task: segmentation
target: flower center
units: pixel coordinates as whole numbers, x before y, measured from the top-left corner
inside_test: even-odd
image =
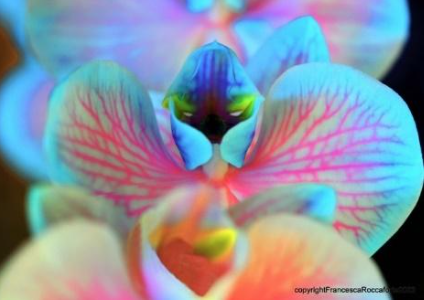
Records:
[[[166,268],[195,293],[200,296],[204,296],[218,279],[228,271],[230,267],[230,254],[233,250],[236,238],[236,232],[232,229],[219,229],[195,239],[192,244],[180,237],[176,237],[162,243],[157,249],[158,257]]]
[[[185,97],[175,96],[165,99],[164,104],[164,108],[169,108],[169,100],[173,101],[174,108],[176,117],[183,122],[199,130],[213,143],[219,144],[226,132],[252,115],[255,102],[258,97],[254,94],[245,94],[229,97],[224,89],[219,84],[215,85],[215,83],[223,83],[226,88],[226,83],[224,79],[217,79],[213,81],[207,82],[190,97],[186,95]]]

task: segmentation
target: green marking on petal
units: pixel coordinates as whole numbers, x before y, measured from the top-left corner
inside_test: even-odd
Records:
[[[255,94],[249,94],[245,95],[240,95],[234,98],[236,99],[230,103],[227,107],[228,112],[231,116],[235,117],[239,117],[240,120],[244,120],[252,116],[255,102],[258,98],[259,97]]]

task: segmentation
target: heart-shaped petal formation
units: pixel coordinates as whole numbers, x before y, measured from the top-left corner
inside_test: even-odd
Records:
[[[231,221],[222,209],[224,203],[220,198],[219,193],[210,187],[202,186],[180,189],[169,195],[156,207],[144,214],[136,226],[129,239],[129,251],[128,260],[131,277],[135,285],[144,296],[149,295],[154,299],[165,299],[167,295],[178,295],[190,299],[196,296],[194,292],[203,296],[214,282],[218,279],[218,275],[240,265],[245,255],[243,245],[244,241],[242,237],[237,237],[237,242],[233,241],[227,244],[228,239],[224,238],[224,243],[215,244],[219,239],[210,239],[217,236],[217,233],[225,231],[236,232]],[[222,258],[215,262],[207,258],[206,253],[216,254]],[[205,245],[218,247],[217,251],[206,251]],[[184,286],[180,286],[182,282],[193,289],[191,290]],[[226,249],[222,249],[222,245],[227,245]],[[150,274],[158,274],[158,276],[150,276]],[[181,282],[175,281],[177,277]],[[175,277],[170,276],[170,271]]]

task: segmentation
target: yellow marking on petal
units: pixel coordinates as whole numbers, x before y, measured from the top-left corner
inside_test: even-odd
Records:
[[[170,105],[170,101],[173,101],[175,109],[175,113],[178,119],[180,119],[183,117],[188,117],[188,115],[192,116],[196,110],[196,108],[193,104],[189,102],[188,97],[184,96],[185,97],[181,97],[176,95],[172,95],[164,99],[163,103],[162,101],[162,106],[167,109],[169,109]]]
[[[235,100],[230,103],[227,107],[229,113],[235,116],[238,116],[242,119],[246,119],[250,117],[252,115],[254,107],[254,104],[257,97],[255,94],[251,94],[247,95],[237,96]]]
[[[237,234],[237,230],[230,228],[223,229],[219,229],[201,238],[194,243],[194,251],[195,253],[211,259],[219,258],[229,253],[233,249],[236,242]]]

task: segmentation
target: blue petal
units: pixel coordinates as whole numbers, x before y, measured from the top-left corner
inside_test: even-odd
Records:
[[[233,26],[235,32],[240,40],[241,44],[243,48],[244,52],[248,58],[251,58],[258,50],[261,46],[272,33],[274,29],[266,20],[259,18],[261,19],[243,19],[236,22]]]
[[[238,168],[242,168],[246,155],[247,151],[251,144],[256,130],[258,116],[263,99],[259,99],[255,104],[252,116],[237,125],[229,130],[224,136],[222,141],[220,149],[223,160]]]
[[[234,11],[238,12],[242,12],[246,7],[246,0],[225,0],[225,5],[226,3],[227,7]]]
[[[337,192],[337,212],[333,226],[342,235],[370,254],[379,249],[401,226],[418,200],[423,184],[424,173],[422,154],[416,125],[406,104],[393,90],[364,74],[346,66],[323,63],[311,63],[293,67],[280,77],[271,90],[265,103],[261,128],[255,148],[249,156],[249,160],[241,170],[232,172],[231,191],[241,199],[259,193],[278,184],[313,182],[330,186]]]
[[[247,66],[247,70],[252,79],[262,94],[266,95],[271,86],[279,76],[291,67],[300,64],[315,62],[329,62],[330,58],[329,51],[324,36],[318,23],[311,17],[303,17],[293,21],[277,30],[263,45],[251,59]]]
[[[202,12],[211,8],[213,5],[215,1],[216,0],[186,0],[187,2],[187,7],[190,11],[195,13],[200,12]]]
[[[247,227],[258,220],[271,215],[282,214],[296,214],[306,216],[321,222],[331,225],[335,218],[337,202],[337,196],[334,190],[328,186],[311,183],[298,183],[294,184],[276,185],[276,186],[245,200],[229,209],[229,213],[235,223],[239,226]]]
[[[208,162],[212,157],[213,153],[213,149],[212,145],[205,135],[196,129],[180,121],[175,115],[175,109],[174,104],[171,100],[170,105],[172,134],[176,145],[177,145],[184,162],[187,169],[192,170]]]
[[[38,235],[45,230],[47,226],[47,222],[44,216],[42,205],[43,195],[43,190],[37,187],[30,189],[27,195],[27,219],[29,223],[29,229],[33,235]]]
[[[27,62],[20,67],[5,80],[0,88],[0,147],[7,160],[24,175],[33,179],[45,179],[47,176],[46,164],[42,149],[42,138],[48,95],[53,86],[53,83],[37,63],[27,58]]]
[[[166,99],[175,96],[185,96],[195,105],[197,110],[206,108],[207,101],[214,102],[208,104],[221,105],[227,105],[232,101],[234,96],[241,94],[258,94],[256,87],[250,79],[234,52],[227,47],[217,42],[213,42],[200,48],[192,53],[186,61],[181,71],[167,92]]]

